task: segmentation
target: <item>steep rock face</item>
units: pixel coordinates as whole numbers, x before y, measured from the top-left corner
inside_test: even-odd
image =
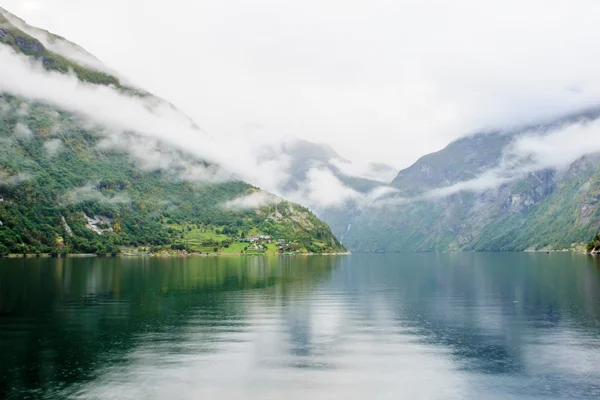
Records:
[[[498,132],[491,132],[460,139],[450,144],[441,151],[423,156],[410,167],[399,172],[391,184],[406,194],[411,195],[417,194],[427,190],[450,186],[458,182],[473,179],[484,171],[496,165],[502,153],[502,149],[512,139],[511,135]]]
[[[392,183],[399,193],[376,206],[344,209],[345,224],[340,211],[329,211],[322,216],[351,250],[368,252],[443,251],[471,250],[480,251],[514,251],[549,248],[563,249],[586,242],[600,227],[600,206],[598,202],[600,171],[600,158],[594,153],[577,160],[566,168],[536,168],[521,176],[480,188],[459,188],[465,182],[474,182],[505,163],[509,146],[524,135],[534,130],[542,135],[560,126],[598,120],[599,114],[596,109],[568,116],[547,124],[504,132],[483,133],[459,139],[440,151],[423,157],[410,167],[400,172]]]
[[[244,182],[228,179],[207,179],[217,177],[220,168],[150,136],[142,136],[137,132],[115,133],[72,112],[39,100],[33,100],[11,93],[0,93],[0,231],[0,253],[71,252],[115,253],[123,246],[149,246],[159,249],[171,248],[204,251],[208,248],[225,248],[235,241],[237,236],[251,233],[270,235],[293,243],[298,251],[333,252],[345,250],[326,225],[306,208],[266,194]],[[167,102],[144,91],[127,85],[92,56],[76,45],[52,34],[27,25],[16,17],[0,8],[0,46],[7,47],[54,73],[73,73],[79,81],[92,85],[107,86],[140,102],[147,109],[167,106],[189,123],[193,130],[200,131],[191,120]],[[248,207],[228,207],[231,203],[257,193],[269,198],[268,204]],[[285,210],[277,219],[267,218],[277,209]]]

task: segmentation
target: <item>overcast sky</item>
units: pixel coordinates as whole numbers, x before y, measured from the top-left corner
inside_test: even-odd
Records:
[[[212,136],[256,135],[268,140],[288,135],[331,144],[343,156],[353,160],[385,162],[402,169],[422,155],[445,146],[450,140],[478,129],[527,123],[600,103],[600,0],[514,0],[492,1],[470,0],[367,0],[363,1],[305,0],[301,1],[249,0],[111,0],[97,1],[67,0],[0,0],[0,5],[31,23],[77,42],[138,85],[178,105]]]

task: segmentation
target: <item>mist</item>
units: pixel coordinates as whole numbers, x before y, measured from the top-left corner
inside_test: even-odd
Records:
[[[531,124],[599,103],[600,35],[600,3],[594,0],[568,1],[559,0],[501,1],[384,0],[343,2],[310,0],[300,3],[260,0],[252,3],[234,0],[226,6],[215,0],[196,2],[176,0],[167,3],[157,0],[110,0],[96,3],[61,0],[3,0],[3,5],[30,23],[59,34],[80,45],[143,88],[176,104],[215,137],[229,137],[233,143],[251,131],[273,142],[285,135],[331,145],[342,157],[358,163],[383,162],[401,170],[425,154],[439,150],[458,137],[483,130]]]
[[[529,174],[547,169],[557,170],[561,172],[567,169],[575,162],[585,156],[600,153],[600,118],[591,121],[568,123],[549,129],[535,129],[527,131],[519,135],[505,146],[498,165],[483,172],[478,176],[470,180],[458,182],[446,187],[429,190],[418,196],[407,198],[388,198],[372,205],[377,206],[384,204],[403,204],[407,202],[440,199],[462,192],[481,193],[524,178]]]
[[[128,153],[142,169],[151,170],[176,171],[176,178],[196,182],[215,183],[236,180],[243,180],[278,195],[311,207],[317,207],[338,204],[354,196],[353,190],[347,188],[332,175],[324,171],[311,171],[301,190],[290,192],[280,191],[281,183],[289,179],[289,164],[284,156],[279,155],[268,161],[262,160],[260,156],[264,143],[248,138],[239,138],[233,141],[228,138],[213,138],[196,126],[187,116],[168,104],[155,98],[140,98],[123,93],[113,87],[96,86],[79,81],[75,76],[46,71],[38,64],[4,46],[0,46],[0,63],[3,67],[3,73],[0,79],[0,91],[48,104],[73,113],[80,118],[85,126],[103,133],[104,137],[98,148]],[[14,129],[14,137],[27,138],[33,134],[23,122],[18,122]],[[46,144],[46,149],[50,155],[55,155],[60,149],[60,142],[53,141]],[[21,103],[19,114],[26,116],[29,111],[26,103]]]
[[[453,5],[433,0],[422,2],[356,2],[340,8],[338,3],[308,2],[300,8],[267,0],[251,5],[240,2],[225,9],[210,1],[200,4],[176,0],[167,7],[156,1],[128,0],[125,7],[146,9],[145,15],[115,13],[123,2],[80,5],[65,1],[9,0],[2,4],[28,22],[65,36],[90,51],[66,41],[52,39],[42,30],[28,29],[51,50],[97,70],[111,72],[110,64],[141,87],[179,104],[186,114],[151,98],[141,99],[128,96],[115,89],[82,84],[75,77],[49,73],[1,47],[0,58],[3,68],[0,90],[52,104],[77,114],[106,133],[106,147],[125,148],[143,169],[177,170],[180,179],[202,182],[244,181],[314,209],[342,207],[350,201],[367,207],[400,195],[386,186],[399,170],[424,154],[442,148],[451,140],[486,129],[509,129],[553,118],[600,102],[600,84],[596,72],[600,66],[600,52],[595,51],[600,21],[600,5],[592,0],[573,3],[532,1],[525,4],[516,1],[484,3],[462,0]],[[425,199],[442,198],[461,191],[481,192],[514,181],[539,168],[563,168],[584,154],[598,150],[595,142],[587,146],[589,127],[572,128],[572,133],[553,132],[553,137],[531,132],[505,150],[506,156],[499,165],[476,178],[418,196]],[[277,147],[293,137],[331,145],[348,163],[332,158],[331,165],[346,174],[379,181],[381,185],[368,193],[360,193],[342,183],[328,166],[316,165],[308,169],[305,180],[291,191],[281,185],[290,179],[290,161]],[[164,151],[164,144],[208,162],[210,166],[179,160],[177,154]],[[122,145],[128,133],[139,135],[144,143]],[[278,154],[266,161],[260,156],[267,145]],[[111,19],[114,29],[106,31],[96,24]],[[232,36],[231,24],[245,33],[244,37]],[[567,135],[576,134],[580,140],[569,143]],[[204,130],[199,129],[185,114],[191,115]],[[382,168],[373,162],[384,162],[392,166]],[[164,35],[153,35],[159,25]],[[331,21],[336,21],[337,30],[331,31]],[[261,11],[272,10],[268,19]],[[565,152],[551,147],[564,145]]]
[[[244,196],[242,196],[226,202],[222,206],[223,208],[231,210],[237,210],[256,209],[264,206],[268,206],[273,205],[279,203],[281,199],[267,192],[257,191]]]
[[[123,193],[119,193],[111,197],[107,196],[101,192],[94,186],[90,182],[87,185],[73,189],[64,194],[61,198],[58,199],[61,204],[74,204],[89,201],[94,201],[106,204],[111,204],[130,203],[131,199],[129,196]]]

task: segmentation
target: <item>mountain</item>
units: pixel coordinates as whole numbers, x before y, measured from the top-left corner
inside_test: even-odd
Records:
[[[578,129],[587,129],[593,134],[600,119],[600,110],[594,108],[545,123],[504,131],[485,132],[461,138],[440,151],[424,156],[411,166],[401,171],[390,184],[396,192],[366,208],[349,204],[344,209],[330,210],[320,215],[334,228],[335,232],[352,251],[373,252],[444,251],[512,251],[578,248],[600,229],[600,155],[591,150],[562,165],[546,165],[538,160],[536,151],[552,153],[561,157],[561,148],[552,148],[552,136],[561,133],[568,138],[571,131],[576,134]],[[574,136],[572,140],[582,140]]]
[[[331,146],[298,139],[292,139],[277,145],[266,146],[261,148],[259,162],[275,162],[279,170],[286,177],[279,182],[277,191],[292,199],[296,198],[303,202],[307,202],[315,213],[325,220],[333,231],[343,234],[350,220],[356,216],[355,202],[345,199],[365,196],[383,186],[397,173],[396,169],[388,165],[381,163],[358,164],[345,159],[338,154]]]
[[[160,140],[133,130],[118,133],[79,114],[52,103],[8,91],[0,92],[0,255],[11,253],[111,253],[143,247],[153,251],[167,250],[215,251],[240,254],[247,246],[240,238],[263,235],[284,241],[286,250],[302,252],[336,252],[345,250],[326,225],[307,209],[269,194],[247,183],[234,179],[220,167]],[[166,106],[199,135],[205,135],[191,119],[167,102],[129,84],[80,47],[60,37],[30,26],[5,10],[0,9],[0,51],[9,48],[47,71],[72,77],[93,87],[104,88],[138,100],[143,108],[151,111]],[[276,252],[275,244],[266,244],[266,252]]]
[[[366,193],[381,185],[383,180],[392,174],[398,173],[396,169],[383,163],[371,163],[366,166],[360,166],[342,157],[329,145],[311,142],[301,139],[294,139],[283,143],[278,146],[264,147],[259,161],[264,162],[285,159],[287,165],[285,169],[288,178],[279,185],[278,190],[283,193],[293,192],[299,190],[306,185],[309,178],[309,172],[315,169],[329,172],[347,187],[360,193]]]

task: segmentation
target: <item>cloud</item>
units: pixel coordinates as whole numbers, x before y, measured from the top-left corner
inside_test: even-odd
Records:
[[[196,2],[173,0],[167,7],[159,0],[109,0],[94,3],[65,0],[44,0],[34,12],[20,9],[25,0],[4,0],[3,6],[23,13],[23,17],[83,45],[126,76],[134,77],[140,86],[174,102],[216,136],[240,137],[248,121],[261,128],[264,136],[274,139],[286,134],[312,141],[329,143],[345,158],[362,162],[381,161],[399,168],[408,166],[421,155],[443,148],[452,139],[482,129],[526,124],[599,103],[600,95],[600,53],[594,50],[597,45],[600,4],[595,0],[564,1],[560,0],[500,1],[457,0],[451,2],[439,0],[360,0],[349,2],[307,0],[300,5],[276,0],[236,1],[228,8],[216,0]]]
[[[62,150],[63,146],[62,141],[59,139],[53,139],[44,143],[44,148],[50,157],[54,157],[55,156]]]
[[[278,203],[282,201],[282,199],[269,193],[261,191],[258,191],[242,196],[227,202],[222,205],[224,209],[235,210],[256,209],[264,206],[273,205]]]
[[[126,153],[132,157],[140,168],[149,171],[161,171],[172,178],[184,181],[218,183],[236,179],[233,175],[216,165],[206,165],[182,151],[166,146],[157,139],[145,137],[138,135],[108,131],[104,131],[105,137],[97,145],[98,149]]]
[[[0,62],[4,68],[0,83],[0,91],[51,104],[80,116],[87,128],[103,133],[104,137],[98,148],[124,152],[133,157],[141,168],[148,170],[172,171],[178,179],[213,183],[231,180],[243,180],[285,197],[313,207],[340,205],[347,199],[357,196],[356,192],[346,187],[327,170],[313,169],[307,175],[307,180],[300,190],[292,192],[280,192],[281,184],[290,178],[289,164],[291,159],[280,152],[270,159],[262,157],[263,142],[254,142],[252,138],[210,137],[195,127],[186,116],[165,103],[134,97],[121,93],[113,87],[96,86],[83,83],[73,76],[44,71],[36,64],[0,45]],[[200,163],[198,159],[208,162],[208,164]]]
[[[508,176],[502,176],[505,171],[501,168],[497,168],[485,172],[473,179],[459,182],[447,187],[433,189],[420,196],[416,196],[413,200],[419,200],[436,199],[450,196],[460,192],[482,192],[489,189],[493,189],[507,183],[525,176],[524,171],[518,171]]]
[[[393,196],[399,193],[398,189],[386,186],[380,186],[367,193],[365,197],[367,204]]]
[[[94,56],[79,46],[60,37],[52,35],[48,32],[38,28],[32,27],[16,16],[8,12],[2,12],[11,24],[39,41],[49,50],[88,68],[115,76],[119,76],[117,72],[109,68]],[[23,5],[28,11],[32,11],[42,8],[38,1],[24,1]]]
[[[11,108],[9,104],[0,99],[0,116],[5,116],[9,112]]]
[[[396,177],[399,171],[393,167],[385,164],[379,163],[355,161],[353,162],[337,159],[334,158],[328,161],[333,165],[338,168],[341,172],[347,175],[373,180],[384,183],[389,183]]]
[[[585,155],[600,152],[600,118],[592,121],[564,125],[549,132],[539,132],[533,131],[519,138],[512,143],[507,150],[507,155],[522,159],[529,159],[535,168],[565,168],[578,159]]]
[[[159,142],[212,163],[221,165],[232,174],[247,178],[256,173],[256,162],[251,155],[251,150],[240,144],[213,140],[191,124],[189,118],[166,103],[161,103],[151,99],[142,99],[126,95],[111,87],[97,86],[82,83],[74,76],[48,72],[44,71],[25,57],[16,54],[4,46],[0,46],[0,62],[3,66],[3,73],[0,82],[0,91],[48,103],[81,116],[88,121],[89,128],[96,128],[106,131],[113,140],[124,132],[132,132],[142,137],[150,138],[150,144],[144,145],[144,140],[138,140],[133,146],[121,148],[146,163],[148,169],[168,167],[162,163],[171,161],[155,148],[151,150]],[[199,176],[199,168],[195,168],[188,176]],[[18,131],[22,134],[25,130],[20,127]]]
[[[34,0],[20,0],[17,7],[18,11],[25,13],[31,13],[39,10],[42,9],[42,5],[40,1]]]
[[[131,202],[131,198],[125,193],[119,193],[112,197],[107,196],[98,190],[91,184],[86,185],[69,191],[59,198],[59,202],[62,204],[74,204],[87,201],[95,201],[107,204],[123,204]]]
[[[10,174],[5,171],[0,170],[0,186],[15,186],[23,182],[30,181],[33,177],[30,173],[24,173]]]
[[[468,192],[481,193],[524,178],[531,173],[547,169],[564,170],[582,157],[600,152],[600,118],[591,121],[568,123],[548,129],[535,129],[524,132],[516,137],[506,145],[498,165],[483,172],[478,176],[472,179],[455,183],[449,186],[430,190],[421,195],[409,198],[386,199],[383,203],[402,203],[425,200],[434,200],[450,196],[460,192]]]
[[[399,166],[407,165],[420,155],[441,148],[453,138],[487,127],[510,127],[544,119],[597,103],[600,98],[600,81],[597,77],[600,55],[590,50],[596,43],[599,3],[587,0],[566,6],[558,2],[480,2],[461,0],[453,4],[431,0],[420,2],[355,2],[342,9],[334,3],[308,1],[301,9],[268,0],[251,5],[240,2],[233,11],[211,2],[176,2],[166,10],[156,1],[144,1],[145,16],[113,13],[117,1],[84,6],[55,0],[24,16],[91,48],[112,65],[139,80],[142,86],[182,105],[211,132],[213,139],[194,128],[185,115],[163,104],[148,104],[112,89],[81,84],[74,77],[49,74],[0,47],[1,90],[44,101],[76,113],[118,135],[131,131],[144,139],[174,147],[211,163],[212,168],[183,166],[181,177],[210,181],[238,178],[311,207],[338,206],[349,200],[369,203],[369,195],[360,196],[325,169],[314,166],[299,190],[279,193],[281,183],[289,179],[288,160],[283,156],[261,161],[257,150],[263,143],[281,143],[287,135],[330,144],[346,158],[359,161],[349,164],[332,163],[347,174],[385,181],[384,175],[394,170],[371,168],[371,159]],[[525,170],[506,164],[471,181],[428,194],[434,198],[465,190],[479,191],[521,176]],[[170,168],[177,160],[159,149],[139,147],[125,149],[146,168]],[[114,18],[114,30],[88,29],[107,20],[102,16]],[[371,202],[387,201],[398,193],[388,193]],[[264,18],[263,10],[270,9],[278,18]],[[331,31],[329,22],[334,15],[339,29]],[[52,18],[69,12],[82,18]],[[165,34],[147,39],[160,26]],[[166,54],[170,56],[153,59],[153,54]],[[531,29],[532,15],[536,21],[536,29]],[[540,153],[543,158],[560,156]],[[241,40],[238,31],[246,32]]]
[[[186,133],[192,141],[194,135],[201,136],[201,132],[193,129],[188,118],[164,104],[157,105],[151,105],[138,98],[122,94],[111,87],[90,85],[81,82],[74,76],[45,71],[38,65],[33,63],[27,58],[17,54],[5,46],[0,46],[0,61],[3,66],[3,73],[0,87],[1,91],[23,96],[27,98],[47,102],[69,111],[79,113],[95,123],[122,131],[130,130],[159,137],[171,135],[175,137],[174,142]]]
[[[29,106],[26,102],[22,102],[17,110],[16,114],[21,117],[25,117],[29,115],[30,109],[29,111]]]
[[[343,206],[348,200],[358,199],[362,197],[358,192],[346,186],[327,168],[317,168],[310,169],[307,173],[307,179],[300,183],[299,189],[293,192],[287,194],[290,198],[313,207],[338,207]]]
[[[33,135],[31,131],[28,126],[20,122],[18,122],[15,126],[13,130],[13,134],[16,138],[23,139],[28,139],[32,137]]]

